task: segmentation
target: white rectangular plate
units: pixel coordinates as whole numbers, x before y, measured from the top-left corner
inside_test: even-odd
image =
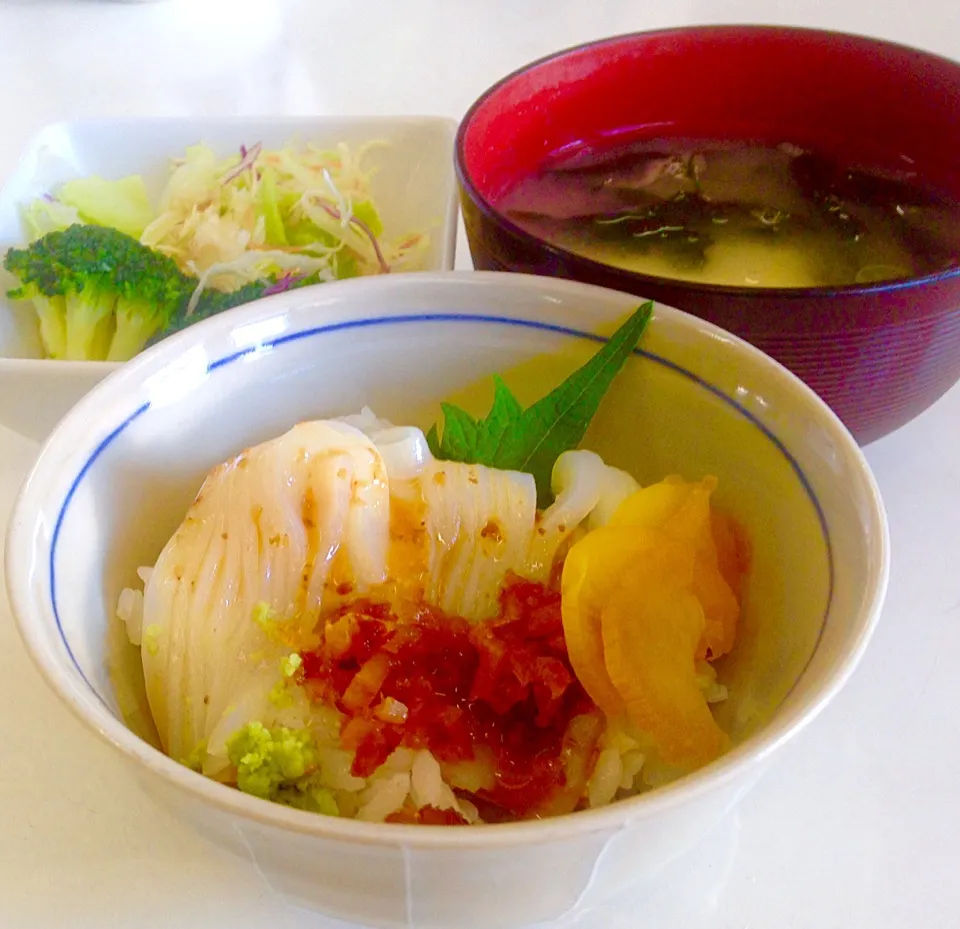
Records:
[[[388,238],[409,230],[428,231],[432,240],[422,270],[448,270],[454,267],[457,217],[452,151],[455,121],[439,117],[315,117],[116,119],[57,123],[42,130],[33,140],[0,193],[0,254],[24,241],[20,207],[72,178],[96,175],[110,179],[141,173],[151,194],[157,196],[169,174],[170,159],[181,155],[186,147],[204,141],[223,157],[259,142],[269,149],[293,142],[308,142],[327,147],[343,142],[355,149],[367,141],[382,140],[390,144],[371,150],[364,162],[376,171],[372,181],[373,195]],[[42,360],[33,311],[28,305],[14,303],[5,297],[12,278],[0,269],[0,424],[37,440],[44,438],[65,412],[89,389],[118,366],[109,363]]]

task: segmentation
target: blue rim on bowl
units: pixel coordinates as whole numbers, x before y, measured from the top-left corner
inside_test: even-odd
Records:
[[[537,843],[589,832],[615,823],[668,809],[730,781],[809,723],[842,685],[857,664],[872,633],[886,587],[889,568],[888,531],[879,492],[859,450],[838,419],[823,406],[822,413],[860,465],[877,535],[871,599],[862,606],[856,639],[812,698],[699,772],[651,792],[601,808],[548,820],[510,823],[464,832],[438,826],[374,824],[321,816],[270,804],[198,775],[135,736],[115,715],[85,676],[64,633],[57,604],[56,552],[62,525],[74,495],[102,455],[132,424],[150,413],[150,402],[116,401],[113,384],[127,378],[141,384],[149,374],[162,371],[198,339],[233,332],[246,325],[285,319],[299,307],[310,306],[311,291],[330,297],[337,289],[388,295],[390,306],[400,308],[415,289],[463,286],[494,289],[508,284],[532,296],[547,290],[576,296],[613,294],[589,285],[522,275],[447,272],[417,274],[337,283],[273,296],[198,324],[139,356],[88,394],[51,436],[48,445],[59,443],[88,412],[99,411],[104,398],[128,409],[111,420],[69,481],[68,488],[54,510],[57,514],[48,549],[38,553],[36,527],[24,519],[35,486],[49,479],[50,464],[41,456],[21,490],[7,533],[6,568],[10,595],[21,636],[43,676],[76,715],[102,737],[155,774],[220,810],[291,831],[366,843],[400,843],[414,847],[489,847],[515,843]],[[205,365],[207,374],[228,369],[240,359],[338,332],[384,326],[412,326],[428,323],[517,326],[580,340],[605,341],[599,335],[580,329],[531,319],[453,311],[446,312],[401,312],[309,325],[258,340],[255,345],[222,354]],[[720,388],[670,360],[643,348],[635,354],[693,381],[757,428],[792,468],[816,512],[828,551],[832,545],[822,507],[794,454],[757,417]],[[62,679],[53,671],[42,636],[26,619],[35,608],[51,616],[77,680]],[[758,350],[699,320],[696,326],[710,337],[729,343],[772,366],[773,376],[822,408],[822,403],[788,371],[763,356]],[[22,583],[34,563],[43,564],[49,589],[41,594]],[[675,310],[660,307],[657,312],[689,318]],[[832,593],[834,564],[830,556],[830,588]]]

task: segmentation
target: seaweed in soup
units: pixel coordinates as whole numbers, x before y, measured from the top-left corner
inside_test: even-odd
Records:
[[[520,226],[552,243],[607,264],[658,276],[740,286],[830,286],[897,279],[955,266],[960,252],[960,204],[920,183],[912,168],[893,170],[846,164],[795,145],[713,140],[654,139],[630,144],[622,141],[605,151],[602,145],[585,145],[547,160],[542,169],[519,183],[501,199],[499,207]]]

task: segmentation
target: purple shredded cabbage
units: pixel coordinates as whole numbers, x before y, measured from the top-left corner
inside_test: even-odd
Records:
[[[298,283],[305,279],[306,275],[297,274],[292,272],[288,272],[280,277],[273,283],[263,290],[263,296],[268,296],[284,292],[290,289]]]
[[[262,143],[258,142],[248,150],[241,144],[240,151],[241,159],[239,164],[223,178],[222,184],[228,184],[253,167],[262,150]]]
[[[390,268],[384,257],[376,236],[367,224],[362,220],[355,216],[351,216],[349,222],[354,225],[364,233],[369,239],[375,252],[380,268],[380,273],[390,273]],[[342,214],[334,207],[317,200],[319,206],[332,217],[338,221],[342,221]]]

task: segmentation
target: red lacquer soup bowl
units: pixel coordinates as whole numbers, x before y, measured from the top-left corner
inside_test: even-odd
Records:
[[[469,110],[457,134],[456,159],[466,231],[477,269],[521,271],[581,280],[655,299],[706,319],[752,342],[798,374],[831,405],[862,444],[899,428],[934,402],[960,378],[960,266],[937,274],[886,283],[825,288],[749,288],[689,283],[613,268],[544,242],[507,219],[495,206],[502,194],[564,147],[629,131],[640,136],[790,141],[851,164],[868,164],[881,168],[911,164],[919,180],[960,200],[960,64],[888,42],[831,32],[779,27],[724,26],[687,28],[622,36],[564,51],[523,68],[489,89]]]

